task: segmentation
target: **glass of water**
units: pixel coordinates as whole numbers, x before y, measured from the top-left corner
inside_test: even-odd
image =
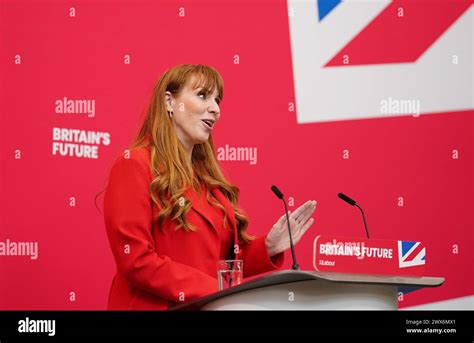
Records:
[[[218,289],[223,290],[233,286],[239,285],[242,281],[243,277],[243,260],[221,260],[217,262],[218,285]]]

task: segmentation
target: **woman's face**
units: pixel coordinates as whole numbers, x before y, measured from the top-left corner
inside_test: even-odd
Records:
[[[208,140],[210,134],[214,128],[217,121],[219,121],[220,113],[218,92],[216,88],[213,93],[206,94],[206,90],[201,87],[195,88],[192,87],[194,80],[189,80],[178,94],[174,95],[166,91],[166,103],[168,111],[173,111],[172,120],[178,137],[187,150],[192,150],[193,145],[203,143]]]

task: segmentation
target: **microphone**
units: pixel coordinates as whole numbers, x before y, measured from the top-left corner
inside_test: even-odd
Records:
[[[353,206],[355,206],[359,208],[362,214],[363,219],[367,237],[369,240],[370,238],[368,230],[364,213],[362,209],[359,205],[356,204],[356,201],[355,201],[349,197],[342,193],[338,193],[338,197],[349,204]]]
[[[274,185],[270,188],[276,196],[283,201],[285,209],[286,219],[287,219],[288,231],[290,240],[290,244],[292,256],[293,264],[292,269],[295,270],[299,270],[299,267],[296,261],[296,258],[294,248],[291,231],[290,222],[288,214],[287,205],[283,195],[281,191]]]

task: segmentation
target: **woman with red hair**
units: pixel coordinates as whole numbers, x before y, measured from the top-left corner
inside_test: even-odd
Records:
[[[228,182],[221,171],[216,157],[211,133],[221,118],[219,104],[223,96],[223,82],[218,72],[211,67],[200,65],[179,65],[165,72],[156,85],[141,129],[130,149],[116,160],[111,170],[104,198],[104,215],[107,234],[117,268],[110,291],[108,303],[108,309],[166,309],[218,290],[216,265],[218,260],[243,259],[244,278],[277,269],[283,264],[283,253],[289,246],[286,218],[285,213],[265,236],[255,238],[247,233],[248,219],[238,205],[239,189]],[[313,223],[314,201],[309,201],[289,215],[295,244]]]

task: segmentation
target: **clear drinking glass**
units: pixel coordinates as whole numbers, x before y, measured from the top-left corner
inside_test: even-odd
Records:
[[[238,285],[242,282],[243,276],[243,260],[220,260],[217,264],[218,285],[218,289],[221,290],[226,289],[230,287]]]

